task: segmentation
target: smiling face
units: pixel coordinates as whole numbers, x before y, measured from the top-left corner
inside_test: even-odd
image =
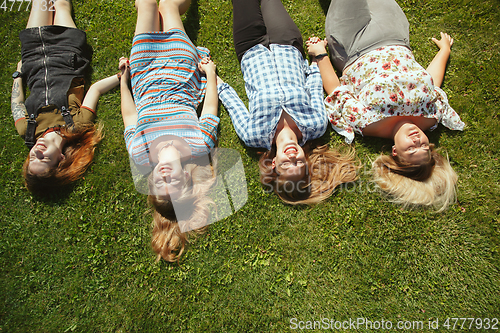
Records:
[[[392,151],[392,155],[398,157],[405,162],[415,165],[421,165],[428,162],[430,159],[431,153],[428,138],[420,128],[414,124],[410,123],[406,123],[400,127],[394,136],[394,145]]]
[[[167,146],[159,151],[158,156],[159,163],[155,167],[153,171],[153,194],[168,200],[174,200],[182,194],[182,190],[188,179],[188,173],[184,171],[181,162],[181,157],[178,150],[172,146]]]
[[[153,171],[154,194],[160,197],[167,199],[174,200],[180,196],[183,188],[187,181],[187,176],[180,165],[179,166],[166,163],[159,163]]]
[[[29,156],[29,164],[28,168],[29,172],[35,175],[42,175],[46,173],[57,166],[61,160],[65,158],[62,152],[62,147],[63,141],[61,136],[55,132],[51,132],[43,137],[39,138],[30,151]]]
[[[290,181],[297,181],[303,179],[306,173],[307,167],[307,163],[305,154],[302,148],[295,142],[291,142],[281,147],[277,148],[276,155],[273,159],[272,163],[272,167],[275,168],[280,177]]]

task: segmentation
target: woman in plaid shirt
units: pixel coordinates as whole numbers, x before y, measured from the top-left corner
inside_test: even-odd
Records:
[[[246,91],[249,101],[248,110],[232,87],[220,80],[217,87],[220,99],[229,113],[238,136],[250,147],[268,149],[260,158],[261,182],[270,190],[274,190],[283,201],[293,204],[311,204],[319,202],[330,196],[337,185],[355,180],[357,176],[353,160],[353,152],[343,155],[325,145],[316,147],[308,141],[321,137],[327,129],[328,120],[323,102],[322,80],[315,60],[310,66],[304,58],[303,41],[299,30],[279,0],[233,0],[233,35],[235,48],[244,77]]]

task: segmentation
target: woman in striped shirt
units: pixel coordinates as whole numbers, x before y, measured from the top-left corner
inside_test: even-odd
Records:
[[[121,73],[121,110],[125,129],[124,136],[131,161],[140,167],[149,167],[152,171],[149,177],[149,200],[155,208],[152,245],[159,258],[174,262],[182,254],[187,237],[180,231],[172,202],[192,202],[193,212],[190,217],[197,220],[197,225],[204,226],[202,222],[208,218],[208,208],[205,196],[213,177],[210,165],[200,166],[192,161],[197,157],[207,155],[215,145],[219,120],[217,116],[218,106],[215,65],[210,59],[208,50],[201,47],[195,47],[187,35],[182,24],[181,15],[189,8],[190,0],[160,0],[159,7],[155,0],[135,0],[138,16],[130,59],[121,58],[119,66]],[[199,119],[196,110],[204,98],[204,104]],[[127,86],[130,79],[132,90]]]

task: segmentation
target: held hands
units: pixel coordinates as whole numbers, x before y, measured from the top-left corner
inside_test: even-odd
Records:
[[[446,33],[441,32],[440,35],[441,35],[441,39],[439,40],[433,37],[432,40],[438,47],[440,50],[444,48],[451,49],[454,40]]]
[[[202,74],[208,75],[217,73],[216,72],[216,67],[215,63],[210,59],[211,58],[205,57],[198,63],[198,68]]]
[[[327,41],[326,39],[322,40],[320,38],[316,37],[310,37],[306,42],[307,49],[308,53],[311,57],[314,57],[320,54],[326,53],[326,49]]]
[[[119,60],[119,68],[121,75],[122,79],[125,79],[127,83],[130,79],[130,66],[129,59],[125,57],[121,57]]]

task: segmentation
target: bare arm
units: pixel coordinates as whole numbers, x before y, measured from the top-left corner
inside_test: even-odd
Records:
[[[12,87],[11,104],[11,111],[15,123],[18,119],[25,118],[27,111],[24,102],[23,82],[21,77],[15,78]],[[19,61],[17,67],[17,71],[21,71],[22,65],[22,61]]]
[[[200,71],[206,75],[207,80],[207,84],[204,102],[202,110],[201,115],[207,114],[211,114],[217,117],[218,109],[218,98],[217,83],[216,66],[210,58],[204,58],[198,65]]]
[[[326,51],[327,40],[321,40],[317,37],[310,37],[306,43],[308,50],[308,54],[312,57],[312,61],[317,63],[319,68],[325,92],[329,95],[340,85],[339,79],[336,73],[328,56],[323,56],[322,58],[316,59],[317,55],[328,53]]]
[[[93,84],[91,86],[87,92],[83,101],[82,106],[88,107],[92,110],[95,110],[98,101],[100,96],[115,87],[119,84],[119,80],[117,75],[112,75]]]
[[[128,83],[130,79],[130,73],[129,60],[125,57],[120,58],[119,68],[121,72],[120,88],[121,96],[121,111],[123,122],[125,127],[137,124],[137,112],[134,100],[133,99],[132,94],[128,86]]]
[[[441,39],[437,40],[436,38],[432,38],[433,41],[440,49],[427,68],[427,72],[431,75],[435,86],[440,87],[443,81],[447,63],[451,51],[451,47],[453,44],[453,39],[448,34],[441,32]]]

